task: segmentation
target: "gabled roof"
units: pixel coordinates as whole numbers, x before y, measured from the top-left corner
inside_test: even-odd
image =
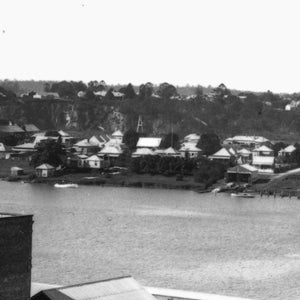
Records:
[[[115,131],[112,135],[112,137],[123,137],[123,133],[119,130]]]
[[[134,152],[131,154],[134,156],[142,156],[149,155],[153,155],[154,153],[151,149],[147,148],[139,148]]]
[[[281,153],[291,153],[296,150],[296,147],[294,145],[290,145],[285,148],[279,151]]]
[[[258,172],[258,170],[254,167],[247,164],[243,165],[238,165],[234,167],[228,169],[227,172],[230,173],[235,173],[246,174],[250,174]]]
[[[56,168],[51,165],[46,163],[45,163],[37,167],[35,168],[37,169],[52,169]]]
[[[164,153],[170,155],[174,155],[178,154],[178,150],[177,152],[174,148],[171,147],[167,148],[165,151],[164,149]]]
[[[263,145],[258,148],[253,150],[253,152],[272,152],[273,150],[268,147],[264,145]]]
[[[85,140],[82,140],[78,142],[75,144],[73,145],[76,147],[95,147],[95,145],[93,145],[90,143],[89,143],[87,139],[83,139]]]
[[[102,147],[104,143],[105,142],[100,142],[100,141],[96,136],[92,136],[89,140],[89,143],[92,145],[99,146],[97,147]]]
[[[96,155],[93,155],[89,157],[85,160],[90,161],[100,161],[104,160]]]
[[[120,277],[122,278],[117,278],[95,282],[63,287],[59,287],[47,290],[42,291],[30,298],[33,300],[45,299],[42,297],[45,296],[50,300],[119,300],[153,300],[157,299],[148,292],[135,280],[131,277]]]
[[[161,138],[149,137],[140,137],[137,143],[137,147],[144,148],[158,148],[160,144],[162,139]]]
[[[27,151],[25,150],[29,151],[33,151],[35,148],[35,143],[26,143],[24,144],[18,145],[13,147],[12,150],[15,151],[25,151],[23,150]]]
[[[179,151],[182,152],[198,152],[203,151],[200,148],[196,147],[197,146],[193,143],[184,143],[180,149]]]
[[[200,140],[200,135],[193,133],[191,134],[190,134],[184,137],[184,140],[187,141],[196,140],[194,141],[199,140]]]
[[[252,152],[244,148],[240,150],[238,150],[238,153],[241,155],[250,155],[251,153]]]
[[[255,165],[268,165],[272,166],[274,163],[274,157],[272,156],[254,156],[253,159],[252,164]]]
[[[222,148],[214,154],[209,157],[212,158],[228,158],[228,159],[233,156],[233,154],[229,152],[226,148]]]
[[[106,154],[109,155],[119,155],[123,152],[122,151],[118,146],[105,145],[105,147],[98,153],[104,155]]]

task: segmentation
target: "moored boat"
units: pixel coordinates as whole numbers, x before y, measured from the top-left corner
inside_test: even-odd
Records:
[[[78,188],[78,184],[70,183],[63,184],[57,183],[53,185],[55,186],[53,187],[58,188]]]
[[[245,193],[247,192],[243,193],[242,192],[240,193],[231,193],[232,198],[233,197],[248,198],[254,198],[255,196],[255,194],[251,193]]]

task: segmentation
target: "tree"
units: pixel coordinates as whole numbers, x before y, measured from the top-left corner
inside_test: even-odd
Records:
[[[74,87],[71,82],[66,81],[62,81],[57,83],[52,84],[51,88],[51,92],[56,92],[58,93],[60,97],[72,97],[76,95],[76,91],[75,91]]]
[[[123,143],[127,146],[130,151],[131,149],[131,151],[135,149],[139,138],[139,133],[138,133],[133,129],[132,128],[128,130],[124,133],[123,139]]]
[[[175,86],[174,86],[166,82],[159,85],[157,93],[164,99],[169,99],[173,96],[176,96],[178,94],[176,89]]]
[[[203,154],[205,155],[209,155],[213,154],[218,151],[221,147],[220,140],[218,136],[214,133],[205,133],[203,134],[202,134],[200,139],[197,145],[197,147],[201,149]]]
[[[161,145],[162,148],[167,148],[172,147],[176,149],[179,149],[180,145],[179,142],[179,136],[175,133],[171,133],[173,132],[166,134],[162,140]]]
[[[127,99],[134,99],[136,97],[136,93],[131,83],[129,83],[125,89],[124,92],[126,100]]]
[[[274,152],[274,156],[278,156],[278,152],[282,149],[286,148],[287,146],[288,145],[283,142],[278,142],[274,144],[272,148],[273,148]]]
[[[195,93],[197,101],[198,100],[202,100],[203,98],[203,93],[204,95],[203,89],[199,84],[195,89]]]
[[[142,99],[145,99],[151,97],[154,91],[154,88],[152,83],[148,82],[145,84],[140,85],[139,90],[139,94]]]
[[[55,140],[49,139],[39,144],[37,148],[37,152],[34,154],[30,163],[32,166],[36,167],[44,163],[47,163],[55,167],[61,165],[63,162],[65,154],[65,150],[60,142],[56,142]]]

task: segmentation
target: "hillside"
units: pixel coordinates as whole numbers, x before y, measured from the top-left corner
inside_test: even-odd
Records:
[[[60,129],[80,131],[97,131],[101,125],[108,133],[118,128],[124,131],[130,128],[136,128],[138,117],[142,116],[145,132],[150,135],[162,135],[172,130],[182,137],[190,132],[200,133],[213,131],[222,137],[226,137],[238,134],[262,135],[274,140],[297,141],[300,135],[300,108],[289,111],[283,110],[288,100],[270,92],[259,95],[250,93],[235,95],[227,89],[214,89],[210,95],[203,93],[189,100],[168,93],[170,86],[166,86],[151,93],[158,93],[159,97],[140,93],[126,98],[126,87],[122,99],[116,99],[111,96],[97,97],[87,92],[85,97],[77,98],[75,91],[73,96],[65,96],[58,99],[34,99],[30,97],[18,97],[8,93],[6,97],[0,97],[0,118],[10,119],[18,124],[33,123],[42,129]]]

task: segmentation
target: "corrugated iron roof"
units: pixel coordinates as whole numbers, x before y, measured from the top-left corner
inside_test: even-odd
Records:
[[[137,143],[137,147],[148,148],[155,148],[159,147],[160,144],[162,139],[160,138],[146,137],[142,137],[141,139],[140,137]]]
[[[34,125],[35,124],[25,124],[24,127],[25,131],[28,132],[38,132],[41,130]]]
[[[52,289],[43,291],[32,297],[32,300],[39,299],[39,295],[45,294],[50,300],[91,300],[89,299],[98,300],[155,300],[156,298],[146,291],[136,280],[131,277],[122,277],[95,282],[87,283],[76,285]]]
[[[9,125],[5,126],[0,126],[0,132],[7,133],[22,133],[25,131],[22,128],[17,125]]]

